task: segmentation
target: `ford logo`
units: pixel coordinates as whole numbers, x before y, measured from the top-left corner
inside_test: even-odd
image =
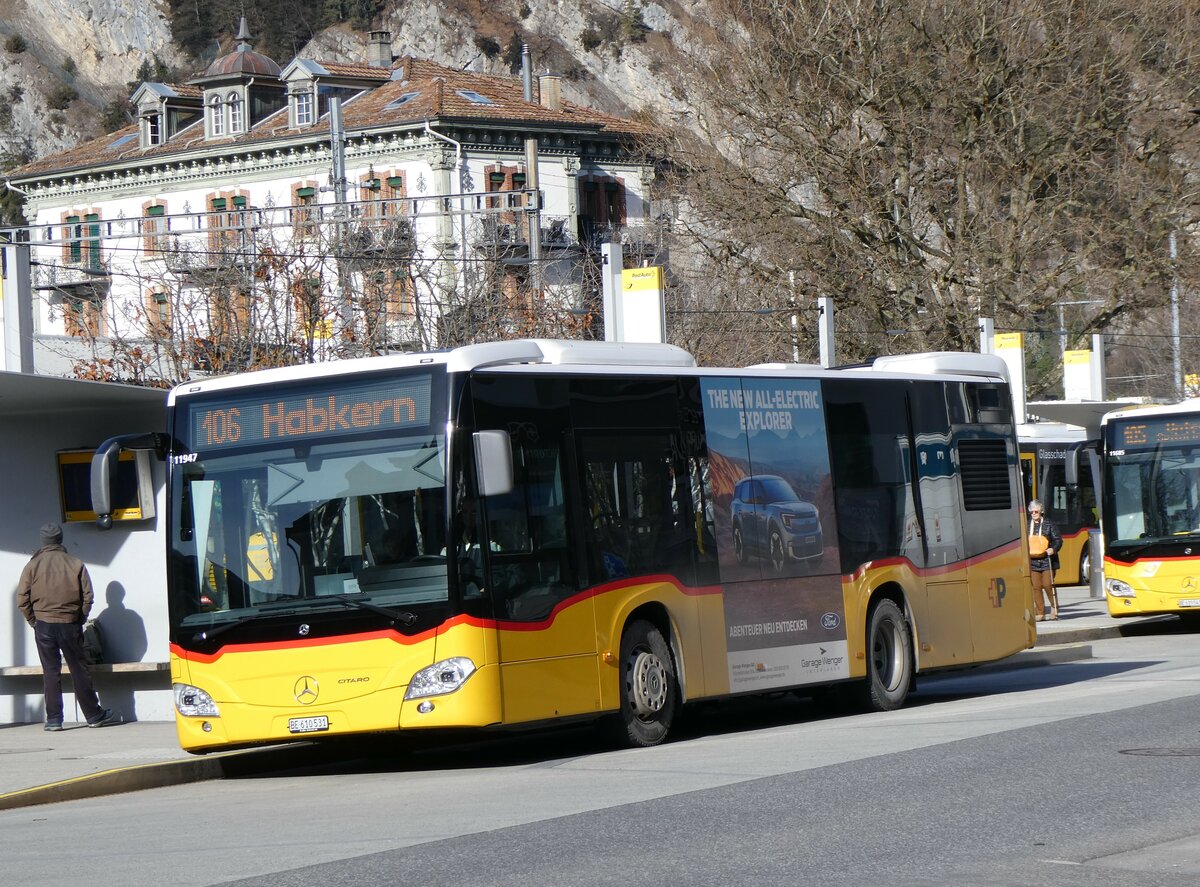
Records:
[[[838,614],[831,612],[829,612],[822,615],[820,620],[822,627],[828,630],[836,629],[840,624],[840,618]]]

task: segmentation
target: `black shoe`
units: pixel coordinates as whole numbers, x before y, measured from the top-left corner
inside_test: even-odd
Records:
[[[103,727],[111,725],[120,721],[120,716],[115,713],[110,709],[104,709],[97,717],[87,720],[87,727],[92,728]]]
[[[58,732],[64,729],[61,721],[48,721],[44,726],[44,731],[49,732]]]

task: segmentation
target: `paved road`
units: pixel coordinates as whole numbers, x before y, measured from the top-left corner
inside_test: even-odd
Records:
[[[402,758],[364,758],[272,777],[216,781],[0,813],[0,851],[21,884],[58,884],[65,874],[86,871],[92,884],[429,884],[724,884],[1105,885],[1169,887],[1200,882],[1200,796],[1195,790],[1195,754],[1200,753],[1200,655],[1195,636],[1172,625],[1144,635],[1094,642],[1094,660],[925,681],[909,709],[882,715],[825,717],[807,702],[788,699],[723,706],[698,716],[675,742],[656,749],[610,753],[578,730],[449,746]],[[54,860],[44,858],[46,841],[55,843]]]

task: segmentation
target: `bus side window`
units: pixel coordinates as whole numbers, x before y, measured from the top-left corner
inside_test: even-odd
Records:
[[[687,582],[695,581],[695,552],[702,543],[705,528],[692,504],[693,486],[705,483],[699,463],[690,468],[680,457],[676,439],[666,433],[591,434],[582,440],[582,459],[589,516],[593,563],[598,567],[600,580],[667,572]]]
[[[557,604],[578,590],[568,543],[568,512],[561,451],[557,444],[521,440],[517,435],[513,441],[514,487],[509,493],[489,498],[486,503],[489,546],[490,575],[489,586],[506,618],[535,621],[546,618]]]

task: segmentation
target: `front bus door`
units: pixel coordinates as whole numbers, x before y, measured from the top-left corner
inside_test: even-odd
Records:
[[[472,378],[477,427],[505,430],[511,439],[514,473],[514,488],[507,494],[489,497],[483,503],[487,540],[477,555],[487,566],[485,589],[492,602],[497,626],[504,718],[505,723],[527,722],[598,711],[600,704],[594,602],[580,591],[578,561],[574,542],[578,537],[570,499],[566,415],[566,387],[563,380],[500,374]]]

